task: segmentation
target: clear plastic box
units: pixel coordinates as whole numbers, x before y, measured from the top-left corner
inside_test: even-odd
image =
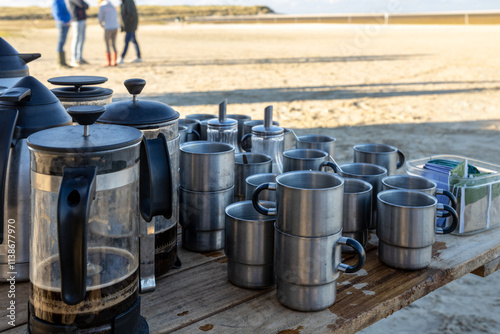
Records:
[[[434,156],[406,161],[406,170],[407,174],[421,176],[436,182],[439,188],[451,191],[457,198],[457,211],[460,220],[458,228],[452,233],[462,235],[474,234],[491,228],[500,226],[500,166],[482,161],[464,157],[452,155],[436,155]],[[480,172],[491,173],[483,176],[466,178],[462,178],[430,170],[424,168],[425,163],[435,159],[453,160],[460,163],[467,159],[469,165],[476,167]],[[444,203],[448,201],[447,197],[438,198],[439,202]]]

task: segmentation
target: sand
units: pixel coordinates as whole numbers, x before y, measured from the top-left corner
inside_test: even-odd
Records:
[[[500,164],[500,43],[500,26],[405,26],[361,25],[186,25],[181,24],[141,26],[138,35],[144,62],[139,64],[127,63],[136,56],[132,46],[124,64],[114,68],[100,68],[105,56],[101,29],[94,25],[88,27],[84,55],[91,65],[70,69],[61,69],[56,64],[56,30],[40,28],[35,24],[5,38],[20,52],[41,52],[42,58],[30,64],[30,73],[43,82],[52,77],[66,75],[101,75],[110,78],[104,86],[114,89],[114,101],[130,98],[122,83],[127,78],[138,77],[146,79],[147,83],[140,97],[164,102],[172,106],[184,116],[193,113],[217,113],[219,102],[228,98],[228,113],[251,115],[253,119],[262,119],[264,107],[274,105],[274,117],[283,126],[294,129],[297,134],[322,133],[337,138],[336,160],[341,163],[353,161],[352,145],[366,142],[377,142],[391,144],[403,150],[408,160],[438,154],[454,154]],[[500,295],[500,273],[485,278],[470,274],[441,288],[404,309],[366,329],[364,333],[499,333]],[[122,48],[124,35],[119,35],[118,46]],[[66,47],[69,54],[70,35]]]

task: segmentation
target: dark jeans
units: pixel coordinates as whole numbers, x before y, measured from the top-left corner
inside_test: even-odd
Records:
[[[139,46],[137,40],[136,41],[135,31],[133,32],[126,32],[125,39],[125,44],[124,49],[122,53],[121,58],[125,58],[126,53],[127,53],[129,42],[132,42],[135,46],[137,57],[137,58],[141,58],[141,56]]]
[[[64,47],[67,37],[68,32],[70,27],[69,23],[65,23],[60,21],[56,21],[56,26],[59,32],[58,37],[57,48],[57,52],[62,52],[64,51]]]

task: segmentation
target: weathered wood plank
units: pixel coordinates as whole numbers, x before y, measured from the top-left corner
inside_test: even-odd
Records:
[[[483,277],[485,277],[495,272],[500,269],[500,258],[498,258],[493,260],[478,268],[472,272],[474,274]]]
[[[9,318],[6,316],[10,313],[7,309],[11,300],[15,300],[15,324],[20,327],[25,328],[24,324],[27,322],[27,312],[29,289],[29,282],[16,282],[15,287],[15,297],[9,298],[10,284],[0,284],[0,332],[8,329],[12,329],[12,326],[8,324]]]

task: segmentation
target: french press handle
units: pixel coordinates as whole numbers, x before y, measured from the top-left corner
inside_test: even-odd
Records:
[[[60,266],[62,300],[69,305],[75,305],[84,300],[86,292],[87,264],[87,226],[91,204],[95,198],[96,186],[95,188],[96,169],[95,165],[90,167],[64,167],[62,180],[59,191],[57,210],[57,226]]]

